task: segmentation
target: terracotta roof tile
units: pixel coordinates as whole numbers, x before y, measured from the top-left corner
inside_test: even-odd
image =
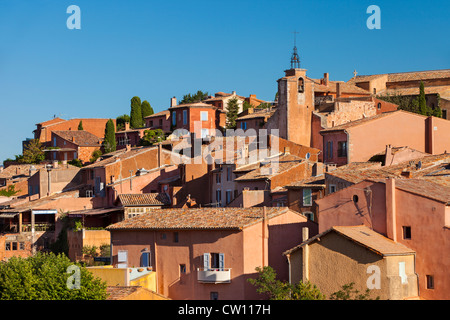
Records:
[[[368,81],[384,76],[388,76],[388,82],[416,81],[425,80],[450,78],[450,69],[444,69],[440,70],[423,71],[409,72],[393,73],[370,75],[360,75],[351,79],[346,83],[353,83],[364,82]]]
[[[107,230],[184,230],[212,230],[216,229],[221,230],[241,230],[246,227],[262,221],[264,208],[257,208],[219,208],[163,209],[140,215],[109,226]],[[288,212],[287,208],[266,207],[266,214],[268,219]]]
[[[53,134],[57,135],[62,138],[70,142],[72,142],[80,146],[100,146],[101,142],[99,138],[93,134],[87,131],[81,130],[68,130],[64,131],[53,131]]]
[[[145,193],[143,194],[122,194],[118,195],[118,199],[124,207],[131,206],[159,206],[170,205],[170,200],[169,196],[165,193]]]
[[[365,226],[361,225],[362,226],[335,226],[303,242],[297,246],[283,253],[284,255],[291,254],[306,245],[311,243],[320,238],[325,236],[331,232],[335,232],[369,249],[382,256],[399,255],[408,255],[413,254],[416,252],[400,243],[392,241],[391,239],[387,238],[380,234]]]

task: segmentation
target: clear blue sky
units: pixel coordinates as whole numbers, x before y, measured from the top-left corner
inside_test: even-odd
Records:
[[[297,43],[303,69],[308,69],[308,76],[319,78],[329,71],[331,80],[349,80],[355,68],[359,74],[368,74],[441,69],[450,68],[449,20],[450,0],[417,1],[355,0],[351,1],[299,0],[268,1],[260,0],[205,1],[97,0],[0,0],[0,161],[21,153],[21,141],[32,135],[36,123],[51,119],[55,114],[66,119],[82,117],[114,118],[129,111],[131,97],[137,95],[143,100],[148,100],[156,112],[166,109],[172,96],[180,99],[184,94],[203,90],[212,94],[219,91],[230,92],[234,90],[241,95],[255,94],[262,99],[272,100],[277,90],[277,81],[288,67],[293,44],[293,31],[298,30]],[[367,7],[374,4],[381,8],[381,30],[370,30],[366,27]],[[81,30],[70,30],[66,27],[67,7],[73,4],[81,8]]]

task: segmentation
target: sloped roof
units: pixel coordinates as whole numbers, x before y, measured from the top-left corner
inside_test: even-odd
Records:
[[[81,130],[66,130],[64,131],[53,131],[52,133],[68,141],[80,146],[98,146],[102,143],[101,142],[99,138],[93,134],[87,131]]]
[[[342,93],[349,94],[368,95],[369,97],[370,93],[370,92],[357,86],[350,83],[348,83],[340,81],[330,81],[329,80],[328,85],[321,84],[319,80],[315,79],[311,79],[315,83],[314,87],[314,91],[317,92],[330,92],[334,93],[337,92],[337,84],[340,83],[340,88]]]
[[[300,165],[307,160],[305,160],[297,156],[289,154],[284,154],[280,156],[275,158],[274,158],[261,161],[260,164],[255,166],[253,170],[235,179],[235,181],[265,180],[282,173],[288,170]],[[234,172],[237,173],[236,169]]]
[[[364,82],[372,80],[378,78],[382,76],[387,76],[388,78],[387,82],[417,81],[423,80],[438,79],[450,78],[450,69],[444,69],[440,70],[420,71],[411,72],[391,73],[384,74],[366,75],[360,75],[351,79],[346,83],[353,83]]]
[[[322,173],[322,175],[314,176],[303,180],[297,181],[296,181],[284,187],[288,189],[305,188],[325,188],[325,177]]]
[[[156,117],[162,116],[166,116],[170,115],[170,111],[169,110],[166,110],[159,112],[145,117],[145,119]]]
[[[340,235],[382,256],[405,255],[415,254],[415,251],[398,242],[395,242],[365,226],[361,225],[359,226],[335,226],[303,242],[297,246],[283,253],[283,255],[293,254],[292,253],[328,234],[331,232],[335,232]]]
[[[156,210],[150,213],[145,213],[130,219],[125,220],[109,226],[106,228],[111,231],[116,230],[237,230],[237,231],[262,221],[264,216],[264,208],[258,208],[255,207],[251,208],[176,208]],[[288,208],[266,207],[266,219],[270,219],[274,217],[289,212]]]
[[[122,194],[118,195],[118,199],[124,207],[131,206],[162,206],[171,204],[169,196],[165,193],[145,193],[143,194]]]
[[[213,109],[217,109],[217,108],[210,104],[205,103],[201,102],[196,102],[198,103],[192,103],[182,104],[170,107],[168,110],[170,110],[178,108],[204,108]]]

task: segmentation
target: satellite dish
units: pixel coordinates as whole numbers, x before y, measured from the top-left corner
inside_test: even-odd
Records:
[[[312,155],[308,152],[306,155],[306,159],[309,160],[311,156]]]

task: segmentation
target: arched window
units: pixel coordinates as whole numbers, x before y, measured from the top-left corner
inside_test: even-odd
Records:
[[[303,93],[304,91],[304,80],[303,78],[299,78],[298,81],[298,91],[299,93]]]

